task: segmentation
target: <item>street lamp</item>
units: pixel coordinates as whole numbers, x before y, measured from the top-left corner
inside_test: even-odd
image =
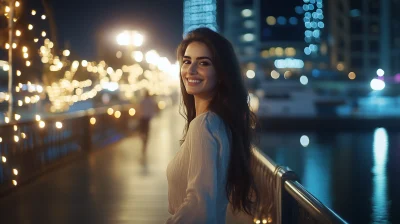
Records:
[[[381,69],[376,70],[378,71],[376,72],[379,77],[385,76],[384,75],[385,73],[383,69],[379,68]]]
[[[371,88],[376,91],[380,91],[384,89],[385,87],[385,82],[383,80],[377,79],[372,79],[370,83]]]
[[[128,31],[126,30],[121,33],[117,35],[116,39],[118,44],[122,46],[134,46],[138,47],[142,45],[143,43],[144,38],[143,35],[136,31]]]
[[[160,57],[158,53],[155,50],[152,50],[148,51],[145,55],[145,59],[147,63],[155,65],[158,63]]]
[[[144,38],[144,36],[138,32],[134,30],[129,31],[125,30],[117,35],[116,38],[117,44],[124,47],[124,53],[120,51],[118,51],[116,56],[121,59],[124,64],[126,63],[130,63],[132,58],[131,58],[135,48],[139,47],[143,44]]]

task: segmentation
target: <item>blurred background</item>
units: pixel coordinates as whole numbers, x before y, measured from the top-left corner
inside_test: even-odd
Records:
[[[205,26],[221,33],[231,41],[238,55],[244,79],[249,90],[249,103],[259,118],[260,127],[258,147],[275,161],[288,166],[298,174],[303,185],[319,199],[351,223],[400,223],[400,193],[400,130],[400,14],[400,0],[169,0],[101,0],[93,2],[73,0],[67,1],[41,0],[21,1],[2,0],[0,10],[5,15],[0,18],[0,125],[55,117],[93,108],[107,108],[117,105],[137,105],[146,90],[156,99],[159,110],[176,106],[179,101],[179,67],[175,55],[176,47],[188,31]]]

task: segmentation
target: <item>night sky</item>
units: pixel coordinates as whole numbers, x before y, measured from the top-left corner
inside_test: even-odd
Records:
[[[52,0],[51,2],[57,27],[57,38],[61,47],[68,42],[72,52],[76,52],[83,59],[96,59],[97,49],[98,44],[116,44],[115,36],[124,29],[131,30],[138,30],[146,37],[142,49],[144,50],[153,48],[157,50],[161,56],[167,56],[171,61],[175,61],[175,50],[182,38],[183,10],[183,4],[182,0],[99,0],[95,1],[79,0]]]

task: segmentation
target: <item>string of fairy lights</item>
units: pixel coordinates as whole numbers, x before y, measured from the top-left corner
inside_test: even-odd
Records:
[[[38,52],[42,63],[47,70],[42,72],[63,72],[63,77],[57,80],[47,84],[40,84],[33,81],[28,81],[25,83],[18,83],[10,92],[0,92],[0,103],[5,102],[10,103],[10,94],[26,91],[32,95],[17,100],[17,105],[20,107],[27,104],[34,104],[40,102],[47,95],[51,104],[50,108],[50,112],[58,112],[67,111],[70,106],[78,102],[88,100],[93,98],[100,92],[104,90],[112,91],[119,90],[120,95],[126,99],[133,99],[135,91],[146,88],[151,95],[169,95],[173,90],[179,86],[178,72],[179,70],[178,62],[171,64],[167,58],[159,56],[155,50],[151,50],[146,53],[139,51],[132,52],[133,65],[124,65],[120,68],[115,69],[107,65],[105,61],[98,62],[85,60],[77,61],[78,60],[70,61],[68,58],[71,53],[67,48],[62,51],[62,55],[56,55],[54,48],[54,44],[47,36],[46,30],[39,29],[35,29],[36,25],[32,23],[24,24],[25,30],[17,29],[13,30],[13,35],[17,38],[22,38],[25,32],[31,32],[38,31],[39,35],[31,40],[35,45],[40,44],[37,50],[31,49],[27,46],[17,44],[17,41],[4,44],[7,50],[11,48],[16,52],[20,51],[26,68],[32,67],[34,52]],[[19,143],[28,137],[18,126],[18,122],[14,122],[13,128],[14,132],[13,137],[14,142]],[[4,123],[10,123],[12,120],[19,121],[23,116],[14,112],[13,114],[7,114],[4,118]],[[13,0],[15,8],[8,6],[4,6],[4,16],[8,18],[12,10],[21,6],[20,1]],[[30,10],[30,17],[40,17],[40,21],[44,22],[47,15],[38,13],[35,9]],[[81,80],[76,75],[80,72],[87,72],[96,78]],[[36,114],[35,119],[40,129],[45,128],[46,124],[42,119],[41,115]],[[120,111],[109,108],[106,112],[118,119],[121,115]],[[20,69],[12,67],[17,77],[24,75]],[[9,71],[11,65],[4,63],[0,65],[4,71]],[[56,121],[54,124],[57,129],[61,129],[63,125],[61,121]],[[6,155],[0,153],[2,163],[6,163],[7,159]],[[95,125],[97,119],[93,116],[90,120],[90,125]],[[130,116],[135,116],[135,109],[132,107],[129,111]],[[13,175],[17,177],[19,171],[15,168],[12,168]],[[17,178],[13,178],[12,184],[17,186]],[[165,102],[160,102],[159,107],[165,107]],[[13,18],[13,22],[17,24],[18,18]],[[4,141],[0,135],[0,145]],[[145,60],[147,64],[141,62]]]
[[[89,62],[86,60],[69,62],[68,57],[70,54],[70,50],[66,49],[62,52],[62,57],[56,56],[53,50],[54,44],[48,37],[45,30],[40,30],[40,35],[43,40],[43,45],[38,49],[42,64],[47,64],[51,72],[57,72],[62,70],[66,70],[63,78],[44,87],[38,84],[32,84],[30,81],[25,84],[20,83],[15,88],[15,92],[27,91],[38,94],[31,97],[27,97],[23,100],[18,100],[18,106],[22,106],[25,104],[33,104],[39,102],[42,93],[47,94],[51,104],[50,111],[55,112],[66,111],[68,107],[77,102],[94,98],[99,92],[105,89],[119,89],[127,99],[133,97],[134,92],[143,88],[147,88],[150,92],[150,94],[167,95],[171,92],[171,86],[175,85],[178,66],[177,63],[171,64],[166,57],[160,57],[155,50],[151,50],[144,55],[139,51],[135,51],[133,59],[136,63],[132,65],[124,65],[121,69],[117,69],[107,66],[106,61],[96,62]],[[85,69],[90,73],[98,75],[98,82],[96,83],[89,79],[81,81],[74,79],[76,72],[81,68]],[[14,42],[11,47],[14,49],[20,48],[23,54],[23,58],[26,59],[25,64],[28,67],[32,66],[32,61],[29,60],[29,50],[27,46],[19,46]],[[5,92],[0,92],[0,103],[10,99],[9,93]],[[39,15],[36,10],[31,10],[31,16],[40,16],[41,20],[46,20],[46,14]],[[144,69],[140,64],[144,58],[149,65],[149,69]],[[20,30],[15,30],[15,36],[21,38],[24,33]],[[124,73],[128,73],[128,77],[127,82],[120,80]],[[26,27],[28,31],[33,31],[35,26],[29,23]],[[10,7],[6,6],[4,15],[7,16],[10,11]],[[10,65],[3,65],[3,70],[8,71]],[[15,1],[15,7],[20,7],[20,1]],[[38,44],[41,38],[34,38],[33,41]],[[21,71],[16,70],[16,76],[22,76]],[[145,79],[138,80],[140,75],[144,75]],[[11,120],[7,116],[4,121],[7,123]],[[6,50],[10,47],[10,43],[6,43]]]

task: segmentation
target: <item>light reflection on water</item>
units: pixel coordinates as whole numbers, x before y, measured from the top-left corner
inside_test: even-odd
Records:
[[[304,174],[302,178],[302,182],[305,186],[309,186],[308,190],[312,192],[317,195],[330,195],[331,189],[330,191],[331,185],[331,176],[329,172],[329,167],[331,167],[331,161],[330,156],[328,151],[324,150],[325,151],[320,151],[313,149],[306,149],[305,151]],[[331,197],[324,197],[324,202],[327,206],[332,207]],[[320,180],[318,184],[313,184],[316,176],[320,177]],[[327,158],[324,160],[319,160],[314,158]]]
[[[400,211],[400,181],[398,177],[400,172],[400,133],[390,133],[381,127],[375,130],[351,133],[295,132],[273,133],[261,133],[259,148],[280,165],[289,166],[299,177],[302,184],[323,203],[330,207],[350,223],[400,223],[400,215],[395,211]],[[305,137],[306,135],[308,141],[304,141]]]
[[[372,219],[374,223],[380,223],[388,221],[388,207],[387,182],[387,173],[386,171],[387,167],[388,141],[388,136],[387,131],[383,128],[377,128],[374,133],[373,151],[374,157],[374,166],[372,170],[373,175],[374,175],[372,183],[373,184],[372,207]]]

